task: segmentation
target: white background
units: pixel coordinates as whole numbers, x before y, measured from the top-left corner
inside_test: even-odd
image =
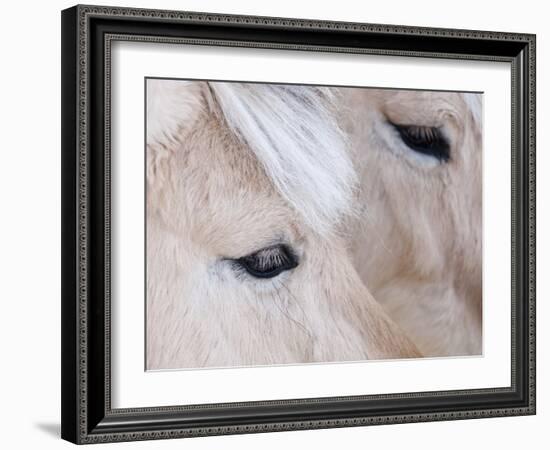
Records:
[[[14,2],[3,8],[1,81],[2,149],[1,203],[3,207],[1,240],[2,262],[3,310],[0,329],[2,364],[0,374],[1,424],[0,442],[4,448],[68,448],[69,444],[59,440],[60,354],[60,300],[60,23],[59,10],[73,4],[56,0],[48,2],[23,2],[17,7]],[[491,447],[501,449],[530,446],[542,448],[547,440],[546,425],[550,419],[548,388],[544,381],[548,376],[548,350],[546,344],[550,339],[550,333],[545,325],[548,315],[548,307],[544,300],[550,293],[547,274],[548,265],[550,214],[543,194],[550,188],[549,181],[542,176],[548,166],[548,153],[542,150],[550,145],[546,124],[550,119],[550,94],[544,80],[550,76],[547,45],[550,38],[541,1],[483,2],[466,0],[442,4],[438,1],[361,2],[342,0],[325,4],[293,0],[272,2],[195,0],[121,2],[112,0],[107,4],[235,13],[480,29],[538,33],[538,39],[538,190],[538,272],[539,276],[538,303],[538,416],[452,422],[205,438],[191,440],[116,444],[121,448],[175,448],[206,449],[223,447],[231,449],[320,447],[373,448],[439,448],[454,449]]]

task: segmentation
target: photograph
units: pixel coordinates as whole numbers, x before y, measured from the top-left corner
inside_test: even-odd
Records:
[[[347,86],[329,86],[146,77],[145,82],[145,370],[154,370],[244,367],[451,357],[483,357],[482,228],[483,92],[468,92]]]

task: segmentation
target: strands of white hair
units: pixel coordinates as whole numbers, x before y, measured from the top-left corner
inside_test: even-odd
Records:
[[[254,153],[279,192],[304,218],[313,229],[323,234],[331,231],[336,223],[345,215],[351,212],[353,192],[356,184],[356,176],[348,154],[346,140],[339,127],[333,112],[334,95],[330,89],[311,86],[248,84],[211,82],[210,87],[229,127]]]
[[[476,125],[481,129],[482,119],[482,94],[476,93],[463,93],[462,96],[467,106],[474,118]]]

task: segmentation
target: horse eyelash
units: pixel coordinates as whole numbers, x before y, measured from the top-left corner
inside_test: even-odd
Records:
[[[286,245],[278,245],[270,247],[264,248],[240,258],[231,260],[234,268],[238,274],[247,274],[257,279],[268,279],[275,278],[283,272],[293,269],[298,266],[298,258],[290,247]],[[272,267],[272,270],[265,270]]]
[[[275,251],[272,249],[264,249],[266,250],[261,250],[255,254],[248,256],[242,259],[255,260],[258,266],[259,266],[260,270],[264,270],[269,267],[272,266],[282,265],[288,263],[289,259],[286,253]]]
[[[440,127],[400,124],[396,124],[389,121],[390,125],[394,128],[405,145],[412,150],[423,155],[435,158],[441,162],[448,162],[450,159],[450,144]]]

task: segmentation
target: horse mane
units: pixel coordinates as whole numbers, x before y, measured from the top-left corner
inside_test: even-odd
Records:
[[[479,93],[461,93],[462,97],[466,104],[468,109],[472,115],[475,123],[479,130],[481,129],[482,123],[482,95]]]
[[[209,82],[209,89],[228,127],[253,152],[277,190],[290,205],[300,214],[312,229],[322,234],[332,232],[335,224],[351,211],[356,177],[348,152],[346,139],[338,124],[335,108],[335,92],[328,88],[309,86],[214,82]]]

